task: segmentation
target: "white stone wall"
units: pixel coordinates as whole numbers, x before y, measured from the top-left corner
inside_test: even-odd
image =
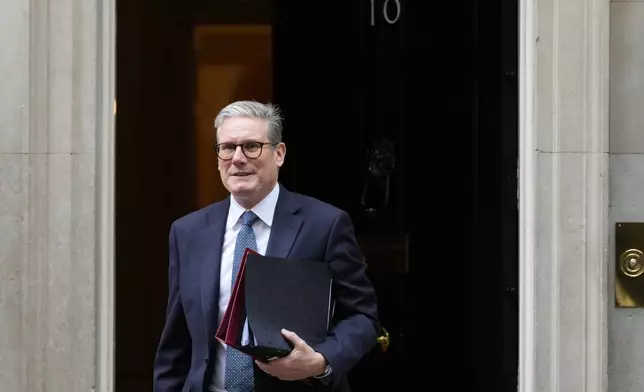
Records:
[[[110,245],[111,151],[113,76],[113,1],[46,0],[40,1],[4,0],[0,6],[0,200],[0,370],[0,390],[22,392],[57,391],[111,391],[109,373],[111,369],[111,325],[109,310],[111,296]]]
[[[615,281],[614,228],[615,222],[644,222],[644,1],[613,1],[610,5],[611,22],[610,53],[610,234],[611,240],[609,270],[609,388],[609,392],[639,392],[644,390],[644,309],[621,309],[615,307]]]

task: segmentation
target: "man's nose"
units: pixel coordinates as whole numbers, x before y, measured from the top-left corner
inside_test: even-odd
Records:
[[[237,147],[234,154],[232,159],[234,164],[235,163],[244,162],[246,159],[246,157],[243,152],[242,147],[243,146],[237,146]]]

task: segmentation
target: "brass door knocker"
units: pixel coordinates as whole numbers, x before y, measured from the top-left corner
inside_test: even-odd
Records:
[[[364,209],[367,214],[374,215],[387,208],[390,196],[390,176],[395,166],[395,152],[394,145],[388,139],[384,138],[374,143],[367,153],[367,177],[363,189],[361,199],[361,203]]]

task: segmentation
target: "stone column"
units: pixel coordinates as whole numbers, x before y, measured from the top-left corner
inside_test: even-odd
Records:
[[[7,0],[2,3],[0,15],[0,73],[2,80],[0,91],[0,370],[0,390],[21,392],[79,392],[112,390],[112,246],[112,174],[113,84],[114,1],[82,0],[47,0],[37,1]]]
[[[520,391],[525,392],[605,392],[607,388],[607,320],[608,214],[609,2],[605,0],[522,0],[521,4],[520,179],[520,278],[521,309],[520,322]]]

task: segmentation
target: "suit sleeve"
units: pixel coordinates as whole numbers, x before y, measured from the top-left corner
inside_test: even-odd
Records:
[[[170,231],[169,240],[169,265],[168,274],[169,292],[166,313],[166,320],[157,350],[154,366],[153,387],[153,392],[181,392],[190,368],[191,352],[191,338],[186,323],[179,292],[179,256],[177,248],[177,239],[176,230],[173,223]]]
[[[331,366],[332,371],[333,383],[337,385],[351,368],[365,355],[369,352],[376,343],[379,329],[376,294],[373,287],[366,274],[366,265],[356,240],[353,225],[347,213],[342,211],[333,223],[326,250],[326,258],[333,272],[334,280],[334,296],[336,301],[335,322],[330,334],[324,342],[313,348],[323,355]]]

